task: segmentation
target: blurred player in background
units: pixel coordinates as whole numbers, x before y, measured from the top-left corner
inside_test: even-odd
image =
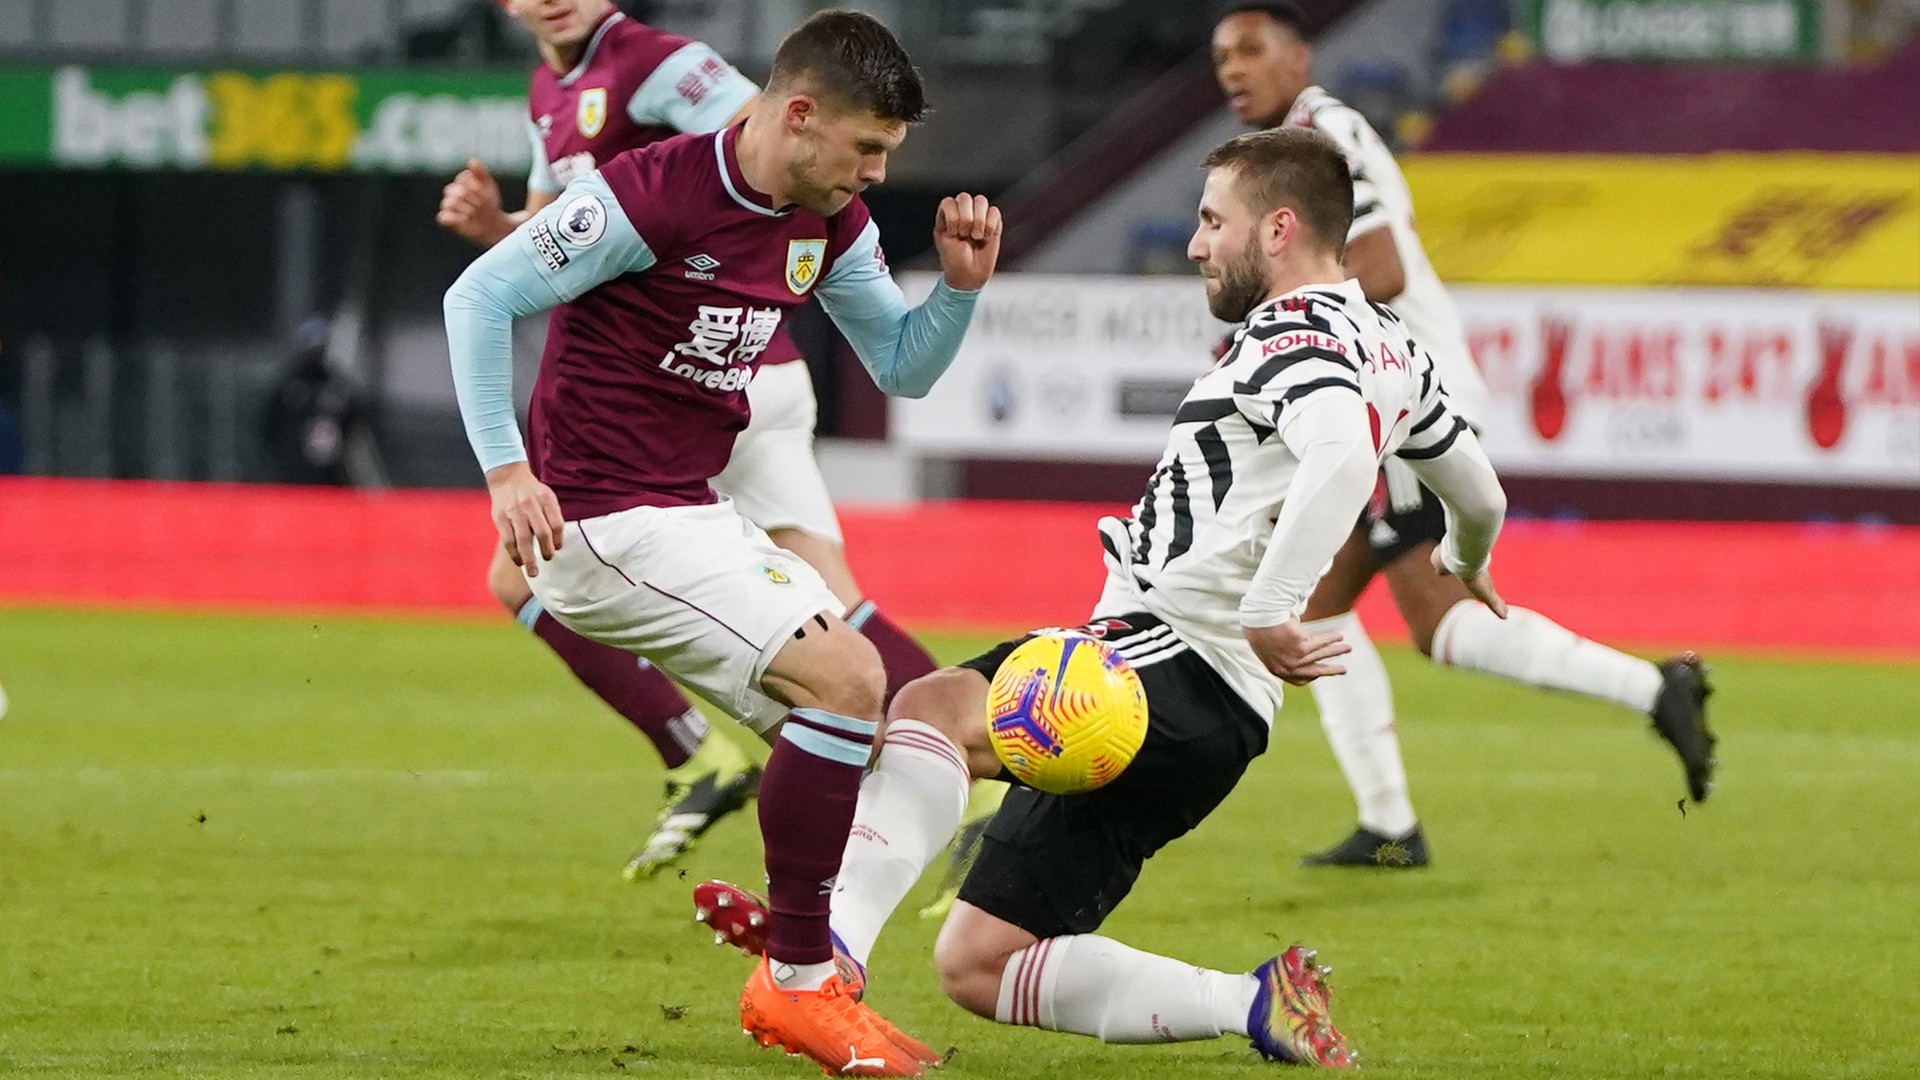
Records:
[[[1312,684],[1327,736],[1358,803],[1359,828],[1341,844],[1303,859],[1309,865],[1421,866],[1428,861],[1426,842],[1412,807],[1394,725],[1392,694],[1386,671],[1352,608],[1374,576],[1383,575],[1420,651],[1441,665],[1492,673],[1532,685],[1611,701],[1650,716],[1655,730],[1678,752],[1692,799],[1707,798],[1716,761],[1703,707],[1708,689],[1703,666],[1691,652],[1657,665],[1577,636],[1539,613],[1515,606],[1504,621],[1473,601],[1458,579],[1434,575],[1428,562],[1446,528],[1442,507],[1404,464],[1389,458],[1377,494],[1321,581],[1304,616],[1311,632],[1338,634],[1353,647],[1346,676]],[[1488,392],[1469,350],[1459,314],[1426,257],[1414,228],[1410,191],[1390,151],[1364,118],[1310,81],[1311,51],[1301,10],[1292,3],[1256,3],[1237,6],[1216,23],[1212,47],[1217,79],[1238,119],[1253,126],[1310,128],[1328,135],[1345,154],[1353,173],[1355,205],[1345,264],[1370,301],[1388,303],[1435,359],[1454,409],[1478,431],[1488,419]]]
[[[1111,1044],[1195,1040],[1242,1034],[1267,1058],[1340,1067],[1353,1056],[1328,1014],[1327,989],[1311,952],[1294,946],[1248,973],[1215,971],[1137,950],[1094,933],[1130,891],[1148,857],[1204,820],[1266,746],[1284,686],[1342,674],[1340,635],[1301,622],[1311,591],[1370,495],[1383,457],[1405,459],[1443,498],[1448,528],[1432,559],[1497,620],[1506,614],[1486,570],[1506,505],[1498,482],[1469,426],[1451,410],[1432,358],[1390,311],[1370,304],[1340,264],[1354,199],[1343,152],[1318,134],[1284,130],[1235,137],[1213,151],[1189,257],[1201,267],[1213,315],[1241,325],[1223,359],[1196,382],[1176,412],[1165,452],[1132,516],[1099,523],[1108,577],[1086,632],[1118,651],[1138,672],[1149,702],[1148,735],[1138,755],[1112,783],[1089,792],[1056,796],[1017,786],[995,818],[934,951],[944,991],[967,1010],[1002,1022],[1091,1035]],[[859,972],[883,924],[957,824],[968,776],[1000,773],[986,721],[989,683],[1017,640],[910,684],[892,703],[884,753],[862,787],[855,829],[836,882],[832,928],[850,967]],[[696,891],[697,910],[724,935],[751,949],[753,896],[712,883]]]
[[[706,45],[655,29],[625,16],[607,0],[500,0],[534,37],[542,60],[531,77],[529,127],[533,156],[525,208],[506,213],[498,184],[477,159],[446,186],[437,219],[442,226],[486,248],[556,199],[564,186],[621,153],[685,132],[714,132],[746,118],[759,89]],[[820,572],[849,613],[848,622],[876,643],[894,689],[937,666],[924,649],[866,600],[847,566],[839,523],[813,453],[817,403],[803,357],[783,325],[768,343],[747,394],[752,415],[715,487],[732,499],[743,515]],[[496,548],[488,586],[502,605],[562,657],[576,676],[653,742],[667,767],[665,796],[652,834],[624,868],[628,881],[651,875],[678,858],[721,817],[746,805],[760,772],[738,745],[722,735],[710,735],[705,720],[669,678],[629,653],[581,638],[549,616],[503,550]],[[716,268],[689,265],[693,273],[710,273]]]
[[[800,24],[776,50],[768,85],[743,123],[711,135],[684,135],[620,154],[576,181],[468,268],[445,298],[449,348],[463,420],[487,479],[501,541],[549,613],[579,635],[648,659],[768,739],[772,748],[759,791],[769,893],[766,955],[740,997],[742,1027],[836,1071],[869,1075],[913,1075],[937,1056],[855,1000],[835,968],[829,925],[831,885],[845,851],[860,785],[882,726],[888,676],[876,646],[842,618],[848,611],[819,572],[780,548],[712,488],[748,418],[747,388],[787,312],[815,294],[884,392],[922,396],[952,361],[999,251],[1000,215],[983,197],[961,194],[940,203],[933,238],[944,274],[925,301],[910,310],[889,273],[860,191],[884,179],[888,157],[926,109],[919,77],[905,51],[880,22],[856,12],[825,11]],[[511,319],[554,308],[523,444],[512,405]]]

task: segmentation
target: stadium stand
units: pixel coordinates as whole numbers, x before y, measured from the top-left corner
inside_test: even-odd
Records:
[[[1755,67],[1729,66],[1698,67],[1615,63],[1571,65],[1532,61],[1498,70],[1471,98],[1439,115],[1422,149],[1436,151],[1634,153],[1683,154],[1730,150],[1920,153],[1920,112],[1913,107],[1913,88],[1920,83],[1920,40],[1913,40],[1878,65],[1860,68]]]

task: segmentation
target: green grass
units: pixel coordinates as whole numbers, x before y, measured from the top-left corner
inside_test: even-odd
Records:
[[[0,670],[13,710],[0,725],[0,1073],[7,1076],[804,1077],[812,1071],[742,1040],[732,1008],[746,961],[714,948],[688,919],[687,883],[704,876],[758,877],[758,842],[747,819],[727,822],[689,862],[689,880],[625,886],[616,871],[648,824],[659,775],[647,749],[511,624],[269,619],[0,610]],[[1337,967],[1337,1012],[1376,1077],[1920,1076],[1920,729],[1920,668],[1744,659],[1717,663],[1722,788],[1707,807],[1678,811],[1679,768],[1637,719],[1613,709],[1434,670],[1392,651],[1408,763],[1437,861],[1426,873],[1391,875],[1296,869],[1292,859],[1348,830],[1352,809],[1302,692],[1244,785],[1205,827],[1155,860],[1108,932],[1134,944],[1212,966],[1249,968],[1286,941],[1307,940]],[[948,1077],[1249,1077],[1265,1071],[1239,1040],[1146,1049],[991,1025],[944,1003],[928,964],[934,928],[903,912],[875,956],[875,1005],[937,1047],[959,1046]],[[938,640],[951,659],[985,641]]]

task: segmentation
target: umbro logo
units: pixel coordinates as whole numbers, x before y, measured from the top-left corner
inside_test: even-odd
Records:
[[[683,259],[688,269],[684,273],[688,279],[710,281],[714,279],[713,271],[720,265],[720,261],[705,253],[700,253]]]

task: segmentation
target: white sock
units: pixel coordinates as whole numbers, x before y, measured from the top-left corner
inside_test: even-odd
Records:
[[[837,970],[836,965],[831,961],[821,963],[796,965],[779,962],[772,963],[772,974],[775,984],[784,990],[818,990]]]
[[[1093,1036],[1107,1043],[1139,1043],[1199,1040],[1230,1034],[1244,1035],[1259,983],[1250,975],[1209,970],[1138,950],[1103,936],[1081,935],[1046,939],[1012,954],[1004,970],[994,1017],[1000,1022]]]
[[[940,731],[917,720],[890,721],[874,768],[862,781],[852,829],[832,896],[831,926],[853,958],[865,966],[882,927],[915,884],[923,870],[942,852],[958,828],[972,782],[961,751]]]
[[[1307,633],[1338,632],[1354,651],[1334,661],[1348,668],[1346,674],[1317,679],[1310,684],[1330,746],[1356,800],[1360,826],[1393,839],[1408,835],[1418,823],[1408,794],[1408,782],[1397,739],[1391,686],[1383,662],[1356,614],[1351,612],[1302,624]]]
[[[1580,637],[1537,612],[1513,606],[1506,621],[1497,618],[1477,600],[1460,600],[1443,618],[1434,632],[1433,659],[1439,664],[1495,674],[1538,687],[1571,692],[1621,704],[1642,713],[1650,713],[1663,684],[1657,665]]]

